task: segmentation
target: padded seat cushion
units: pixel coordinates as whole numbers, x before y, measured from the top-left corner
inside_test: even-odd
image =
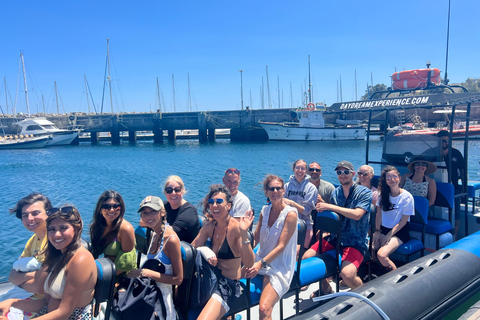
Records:
[[[406,243],[402,244],[395,252],[396,253],[404,255],[408,255],[410,254],[421,250],[425,248],[423,244],[420,240],[416,239],[411,239]]]

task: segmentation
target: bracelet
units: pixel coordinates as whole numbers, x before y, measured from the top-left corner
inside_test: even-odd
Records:
[[[240,243],[245,244],[249,244],[252,242],[249,240],[245,240],[247,241],[243,241]]]
[[[381,229],[375,229],[375,232],[378,232],[376,231],[381,232]]]
[[[144,269],[140,269],[140,277],[144,277],[143,270]]]

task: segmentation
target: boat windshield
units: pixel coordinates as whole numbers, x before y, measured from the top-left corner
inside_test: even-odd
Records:
[[[410,163],[410,158],[414,155],[421,155],[425,157],[427,161],[433,162],[437,162],[442,159],[441,154],[440,138],[435,135],[416,134],[406,135],[402,135],[391,132],[385,136],[385,142],[382,156],[383,160],[394,166],[403,165]]]

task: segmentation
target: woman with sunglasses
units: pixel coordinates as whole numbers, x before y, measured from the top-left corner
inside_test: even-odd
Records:
[[[371,181],[374,175],[374,168],[368,165],[363,165],[358,169],[357,174],[356,184],[364,186],[372,191],[372,203],[375,207],[377,202],[379,191],[378,193],[378,189],[371,184]]]
[[[142,277],[148,277],[154,280],[162,293],[166,314],[165,320],[173,320],[177,319],[177,314],[174,306],[173,299],[172,285],[180,285],[183,280],[183,268],[181,256],[180,240],[170,225],[166,222],[163,202],[159,197],[151,196],[147,196],[140,204],[138,212],[140,213],[143,224],[154,231],[150,245],[147,251],[147,260],[142,269],[135,269],[128,272],[127,276],[131,278]],[[151,260],[155,260],[156,268],[149,268],[149,264]],[[158,270],[159,261],[164,270]]]
[[[97,279],[97,269],[95,261],[91,253],[81,245],[81,236],[83,224],[79,213],[75,207],[71,206],[58,208],[52,208],[47,211],[48,218],[46,218],[48,242],[45,252],[45,260],[40,270],[36,274],[35,282],[44,283],[45,296],[41,299],[33,300],[10,299],[0,303],[0,319],[7,319],[6,315],[11,306],[25,311],[38,312],[36,319],[57,319],[80,320],[92,319],[91,304]]]
[[[271,319],[273,307],[288,290],[294,274],[296,257],[296,247],[298,233],[297,228],[297,213],[296,209],[286,204],[284,200],[284,181],[280,177],[273,175],[268,175],[263,183],[265,195],[270,198],[271,204],[263,207],[254,234],[254,246],[258,245],[258,249],[255,255],[255,262],[251,268],[247,268],[246,276],[253,279],[257,274],[264,275],[261,295],[259,305],[260,319]]]
[[[200,229],[199,219],[197,210],[195,206],[184,199],[183,197],[186,193],[184,182],[179,176],[172,175],[167,178],[164,187],[164,192],[167,199],[164,203],[166,214],[167,223],[172,226],[173,229],[181,240],[191,243],[197,235]]]
[[[93,256],[97,258],[102,254],[114,262],[117,271],[117,275],[124,274],[132,269],[136,268],[136,256],[134,228],[128,221],[124,220],[125,208],[125,204],[121,195],[117,192],[113,190],[106,190],[99,198],[96,205],[93,217],[93,221],[90,227],[90,232]]]
[[[377,213],[375,223],[376,229],[373,235],[373,246],[378,260],[388,271],[396,269],[396,265],[389,259],[389,255],[395,251],[401,245],[409,241],[409,226],[410,216],[415,215],[413,197],[407,190],[400,188],[399,183],[400,179],[400,175],[397,169],[392,166],[388,166],[382,170],[379,182],[380,194],[377,203]]]
[[[433,163],[428,161],[422,156],[415,156],[411,161],[408,166],[408,170],[411,172],[403,175],[400,181],[400,187],[401,187],[408,191],[413,195],[421,196],[427,198],[430,206],[434,205],[436,197],[437,189],[435,180],[427,176],[433,173],[437,170],[437,166]]]
[[[307,231],[305,236],[304,247],[309,249],[311,240],[313,236],[313,220],[310,213],[315,209],[318,193],[318,189],[309,181],[310,177],[307,173],[307,164],[304,160],[300,159],[293,163],[293,174],[285,185],[285,204],[294,208],[298,211],[299,218],[305,221],[307,226]]]
[[[239,220],[232,218],[229,213],[233,202],[233,198],[228,188],[223,185],[212,185],[209,192],[203,201],[204,213],[207,221],[191,244],[197,248],[206,245],[213,251],[213,255],[207,261],[218,269],[217,276],[218,281],[217,288],[201,312],[197,319],[220,319],[229,311],[231,304],[236,298],[240,297],[241,291],[240,283],[242,262],[247,268],[253,265],[255,256],[249,241],[247,232],[254,218],[252,211],[247,211],[244,217],[240,217]]]

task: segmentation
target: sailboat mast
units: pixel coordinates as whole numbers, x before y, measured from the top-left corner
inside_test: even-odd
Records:
[[[25,67],[23,54],[21,51],[20,56],[21,54],[21,58],[23,73],[24,81],[25,95],[26,97],[27,113],[30,118],[30,110],[28,96],[27,84],[25,71]]]
[[[312,102],[311,91],[311,78],[310,61],[310,54],[308,57],[308,61],[309,77],[309,82],[308,95],[309,101],[307,102],[311,103]]]
[[[110,96],[111,107],[111,111],[112,115],[114,113],[113,108],[112,90],[111,85],[111,70],[110,66],[109,49],[109,38],[107,38],[107,54],[108,72],[108,77]]]
[[[56,100],[57,112],[57,116],[60,112],[59,111],[58,96],[57,85],[55,80],[54,82],[55,90]]]
[[[162,115],[162,111],[161,104],[160,96],[159,81],[157,76],[157,97],[159,106],[158,111],[160,114],[160,119]]]
[[[357,91],[358,93],[357,88],[357,77],[356,68],[355,71],[355,101],[358,101],[358,96]]]
[[[278,108],[281,108],[280,91],[280,86],[279,79],[279,75],[277,75],[277,86],[278,102]]]
[[[43,114],[47,113],[46,112],[45,109],[44,96],[42,93],[42,100]]]
[[[268,101],[269,109],[273,108],[272,107],[271,103],[271,99],[269,83],[268,70],[268,66],[266,66],[266,75],[267,87]]]
[[[192,110],[191,101],[191,97],[190,84],[189,73],[187,73],[188,92],[188,100],[187,111],[194,111]]]
[[[174,76],[172,73],[172,85],[173,101],[173,111],[176,112],[175,97],[175,91],[174,80]]]
[[[6,104],[6,111],[7,109],[6,113],[8,114],[9,113],[8,108],[8,101],[7,92],[7,88],[6,77],[4,77],[5,94]]]
[[[86,92],[87,104],[88,109],[88,113],[90,113],[91,109],[90,111],[89,99],[88,92],[88,87],[87,82],[86,75],[84,75],[84,80]]]

